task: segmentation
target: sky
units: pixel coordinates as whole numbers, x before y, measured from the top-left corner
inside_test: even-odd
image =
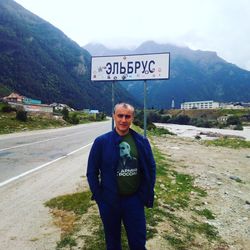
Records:
[[[35,14],[49,22],[61,30],[69,37],[81,46],[91,43],[101,43],[110,48],[135,48],[145,41],[150,40],[160,43],[169,43],[181,46],[186,46],[192,49],[198,50],[215,51],[221,57],[227,61],[236,65],[244,69],[250,70],[250,4],[249,0],[16,0],[16,2]]]

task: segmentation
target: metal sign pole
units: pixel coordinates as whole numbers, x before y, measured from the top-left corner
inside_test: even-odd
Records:
[[[147,115],[146,110],[147,104],[146,106],[147,91],[147,83],[145,79],[144,81],[144,136],[147,137]]]
[[[114,102],[114,81],[112,81],[112,107],[111,111],[112,121],[112,131],[114,128],[114,121],[113,116]]]

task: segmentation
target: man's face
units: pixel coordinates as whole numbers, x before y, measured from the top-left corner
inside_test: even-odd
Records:
[[[129,129],[134,117],[133,118],[133,113],[131,109],[129,108],[125,108],[122,106],[118,106],[116,109],[115,114],[114,112],[113,117],[115,122],[116,128],[117,133],[122,136],[127,134],[129,131]]]
[[[130,157],[130,147],[128,143],[126,142],[121,142],[119,146],[120,150],[120,157]]]

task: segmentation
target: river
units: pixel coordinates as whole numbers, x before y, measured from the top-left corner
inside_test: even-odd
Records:
[[[189,125],[168,124],[160,123],[156,123],[154,124],[158,127],[162,127],[166,128],[171,132],[183,137],[189,137],[193,138],[198,135],[203,139],[213,139],[217,138],[222,135],[237,136],[245,138],[248,141],[250,141],[250,126],[247,126],[243,127],[243,130],[220,129],[216,128],[207,128],[197,127]]]

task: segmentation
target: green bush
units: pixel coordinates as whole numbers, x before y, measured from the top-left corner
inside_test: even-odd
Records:
[[[228,117],[227,121],[227,125],[241,125],[241,122],[238,116],[234,115],[233,115],[229,117]]]
[[[241,124],[237,124],[234,128],[234,130],[243,130],[243,126]]]
[[[23,110],[17,110],[16,115],[16,119],[20,121],[26,122],[27,120],[27,112]]]
[[[147,123],[147,130],[152,130],[156,128],[156,126],[152,123]]]
[[[167,123],[170,119],[171,117],[168,115],[162,115],[161,118],[160,122],[163,123]]]
[[[106,114],[102,112],[96,114],[96,119],[97,121],[101,121],[106,119]]]
[[[234,130],[243,130],[242,123],[240,119],[237,115],[233,115],[229,117],[228,118],[226,124],[228,126],[232,126]]]
[[[71,124],[79,124],[80,119],[78,117],[76,113],[72,113],[74,114],[68,119]]]
[[[201,127],[209,128],[216,127],[218,126],[218,122],[216,121],[210,121],[206,119],[197,118],[193,118],[191,119],[189,124],[194,126]]]
[[[2,107],[1,111],[5,113],[9,113],[13,111],[16,111],[16,109],[12,107],[8,104],[4,104]]]
[[[135,118],[133,122],[134,125],[138,126],[143,129],[144,129],[144,120],[141,120],[137,118]],[[156,127],[148,118],[147,121],[147,130],[155,129]]]
[[[180,116],[176,116],[169,119],[168,122],[171,123],[185,125],[189,125],[190,119],[190,117],[186,115],[178,115]]]
[[[166,135],[164,134],[174,135],[174,133],[170,132],[168,129],[160,127],[156,127],[152,129],[151,128],[150,133],[153,135],[157,136]]]
[[[63,119],[66,121],[70,120],[69,119],[69,112],[67,108],[65,106],[62,111]]]
[[[137,118],[135,118],[133,122],[133,124],[141,128],[143,128],[143,122]]]
[[[152,121],[153,122],[160,122],[161,120],[161,116],[158,112],[154,111],[149,111],[147,115],[148,120]]]

